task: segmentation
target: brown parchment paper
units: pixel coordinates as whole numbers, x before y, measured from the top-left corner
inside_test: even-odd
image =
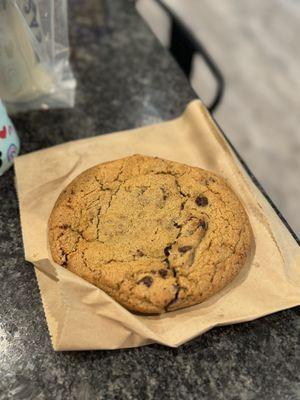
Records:
[[[190,103],[182,116],[174,120],[125,132],[121,132],[67,143],[18,157],[15,162],[15,167],[25,254],[26,259],[34,264],[48,326],[54,350],[114,349],[139,346],[155,342],[175,347],[216,326],[247,321],[300,304],[300,249],[266,200],[251,181],[228,146],[206,110],[198,99]],[[136,153],[157,156],[212,170],[223,176],[240,196],[249,215],[255,238],[256,245],[251,260],[234,282],[218,294],[199,305],[157,316],[138,316],[128,311],[99,289],[51,261],[47,243],[47,221],[55,201],[62,189],[75,177],[84,170],[98,163],[123,157]]]

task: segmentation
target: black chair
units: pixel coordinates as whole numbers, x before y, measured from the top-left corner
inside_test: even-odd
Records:
[[[171,30],[170,45],[169,49],[172,54],[183,71],[190,80],[192,61],[195,54],[200,55],[205,62],[216,82],[216,90],[211,103],[207,107],[212,114],[219,104],[223,96],[225,86],[224,79],[220,70],[207,51],[201,42],[197,39],[194,36],[188,28],[172,10],[161,0],[156,0],[159,5],[167,12],[171,20]]]

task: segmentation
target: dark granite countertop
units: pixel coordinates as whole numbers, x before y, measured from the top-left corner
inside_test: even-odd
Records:
[[[85,399],[275,399],[286,400],[300,399],[300,307],[285,311],[248,323],[214,329],[178,349],[171,349],[156,345],[127,350],[55,353],[52,349],[36,280],[32,266],[24,260],[17,199],[14,187],[14,173],[11,169],[0,180],[0,283],[0,399]],[[72,63],[78,82],[76,107],[70,110],[40,111],[19,115],[14,121],[22,141],[22,152],[24,153],[73,139],[130,128],[172,118],[180,114],[188,102],[195,96],[184,77],[170,56],[159,44],[134,9],[134,3],[126,0],[90,0],[86,2],[72,0],[70,6]]]

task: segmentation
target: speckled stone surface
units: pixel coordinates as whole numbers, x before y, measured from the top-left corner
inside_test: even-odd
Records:
[[[129,350],[55,353],[52,349],[37,285],[32,266],[24,260],[17,199],[14,187],[14,174],[11,169],[0,180],[0,288],[0,399],[64,399],[198,399],[268,399],[293,400],[300,399],[300,308],[285,311],[250,323],[216,328],[178,349],[171,349],[156,345]],[[33,112],[18,116],[14,121],[21,137],[23,153],[60,143],[69,140],[133,127],[172,118],[180,114],[186,104],[194,95],[180,71],[167,53],[161,47],[135,12],[132,3],[124,0],[104,1],[91,0],[87,2],[70,1],[72,61],[78,82],[77,103],[75,110]]]

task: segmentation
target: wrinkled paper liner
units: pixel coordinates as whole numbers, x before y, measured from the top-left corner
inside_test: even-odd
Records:
[[[299,247],[264,197],[252,182],[231,150],[205,108],[198,99],[190,103],[182,116],[174,120],[129,131],[74,141],[18,157],[15,164],[22,230],[26,259],[34,264],[48,326],[54,350],[81,350],[129,348],[156,342],[167,346],[176,347],[216,326],[249,321],[277,311],[300,305],[300,252]],[[49,254],[47,235],[47,224],[50,213],[59,194],[78,174],[95,164],[127,156],[135,153],[156,156],[211,170],[223,176],[240,197],[248,213],[254,234],[255,246],[247,264],[235,280],[220,292],[201,304],[156,316],[137,315],[128,311],[102,291],[64,268],[54,263]]]

